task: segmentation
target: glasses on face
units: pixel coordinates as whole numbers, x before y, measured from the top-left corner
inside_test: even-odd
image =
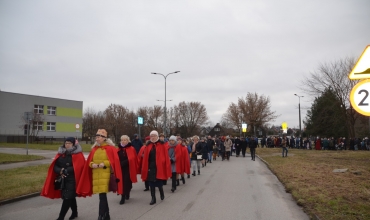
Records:
[[[105,136],[100,134],[96,134],[95,137],[100,137],[107,138]]]

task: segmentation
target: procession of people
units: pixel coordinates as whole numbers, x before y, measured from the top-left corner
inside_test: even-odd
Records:
[[[50,198],[63,198],[63,203],[57,220],[63,220],[68,210],[72,209],[72,214],[68,219],[74,219],[78,217],[76,197],[86,197],[99,193],[98,220],[111,220],[108,202],[107,193],[112,192],[121,196],[120,201],[115,201],[121,205],[125,204],[130,198],[132,185],[138,181],[137,175],[140,174],[145,187],[143,191],[150,191],[150,199],[149,206],[157,203],[156,188],[158,188],[161,201],[165,199],[165,194],[163,186],[167,184],[167,180],[171,179],[171,192],[175,193],[180,183],[185,184],[185,175],[190,178],[191,170],[194,177],[201,174],[200,169],[220,157],[229,162],[233,150],[238,158],[241,150],[244,158],[247,145],[247,138],[235,139],[229,136],[200,138],[197,134],[191,138],[182,138],[178,135],[171,135],[168,140],[161,134],[154,130],[145,139],[144,144],[136,134],[132,142],[129,136],[123,134],[117,147],[109,137],[106,129],[99,129],[95,136],[95,142],[86,160],[82,153],[82,148],[74,137],[66,138],[63,145],[59,147],[57,154],[49,168],[48,174],[42,190],[41,195]],[[253,137],[250,142],[251,154],[254,161],[254,149],[256,145]]]

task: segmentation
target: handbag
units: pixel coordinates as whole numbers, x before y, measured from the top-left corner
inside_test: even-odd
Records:
[[[197,160],[202,160],[202,158],[203,160],[202,155],[197,155]]]
[[[113,168],[111,166],[111,170],[109,182],[109,191],[111,191],[116,192],[118,187],[117,184],[116,177],[115,177]]]
[[[64,184],[65,186],[64,182],[64,178],[60,175],[56,176],[56,177],[54,181],[54,190],[63,190],[64,188]]]

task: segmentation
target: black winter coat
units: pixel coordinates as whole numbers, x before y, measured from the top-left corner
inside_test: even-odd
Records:
[[[61,193],[62,199],[71,199],[76,197],[76,182],[75,178],[73,165],[72,160],[72,156],[70,152],[66,151],[63,155],[59,157],[55,163],[54,168],[54,172],[58,174],[60,174],[62,168],[63,168],[67,171],[67,175],[64,179],[64,188]]]
[[[197,160],[197,155],[199,155],[197,154],[202,155],[202,146],[201,142],[198,142],[195,147],[195,151],[197,152],[192,152],[191,160]],[[191,144],[191,148],[192,150],[192,146]]]
[[[257,147],[257,143],[256,143],[255,139],[251,139],[249,143],[249,147],[252,148],[256,148]]]
[[[148,181],[154,182],[157,181],[156,176],[157,172],[156,159],[156,148],[153,147],[149,153],[149,162],[147,182]]]

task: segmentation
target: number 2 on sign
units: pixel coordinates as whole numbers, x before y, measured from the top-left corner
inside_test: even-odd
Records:
[[[366,90],[363,89],[359,91],[358,94],[365,93],[365,96],[364,97],[358,105],[361,106],[368,106],[369,104],[368,103],[364,103],[364,102],[367,98],[369,94],[370,93]]]

